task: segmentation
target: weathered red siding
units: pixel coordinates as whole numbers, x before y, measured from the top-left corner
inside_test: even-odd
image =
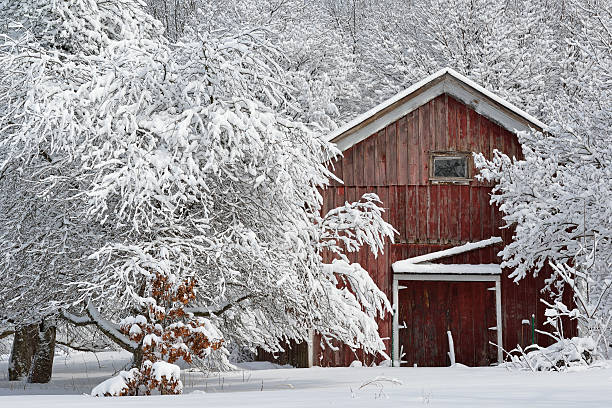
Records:
[[[441,95],[345,151],[344,156],[335,163],[335,174],[345,181],[343,185],[336,183],[324,192],[324,211],[358,199],[366,192],[377,193],[386,207],[385,219],[399,231],[394,244],[387,244],[383,255],[375,259],[366,249],[352,256],[351,261],[360,263],[372,276],[381,289],[392,299],[392,263],[398,260],[500,235],[507,244],[511,239],[511,230],[498,228],[503,224],[500,212],[488,203],[492,185],[474,180],[469,185],[431,184],[428,179],[429,171],[429,155],[431,151],[462,151],[481,152],[489,158],[495,148],[513,156],[521,156],[521,151],[517,136],[477,113],[471,108],[447,95]],[[538,329],[543,329],[544,308],[539,299],[543,280],[542,275],[521,280],[520,285],[513,283],[505,270],[502,281],[503,341],[505,349],[512,349],[518,344],[530,344],[530,336],[526,340],[522,321],[535,314]],[[361,354],[356,355],[344,346],[337,351],[323,350],[315,340],[315,365],[347,365]],[[440,261],[450,263],[500,263],[496,254],[503,245],[496,245]],[[379,326],[381,336],[386,337],[387,353],[391,354],[392,319],[389,315]],[[544,336],[538,336],[537,340],[544,343]],[[472,162],[471,174],[477,174]],[[445,350],[447,344],[439,344]]]

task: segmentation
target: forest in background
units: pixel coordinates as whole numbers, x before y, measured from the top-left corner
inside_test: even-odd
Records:
[[[546,123],[557,118],[559,106],[567,106],[585,98],[597,100],[605,90],[596,86],[609,82],[610,5],[602,0],[381,0],[242,0],[227,2],[211,0],[150,0],[150,12],[163,23],[170,38],[179,39],[194,22],[211,30],[247,31],[253,29],[265,30],[271,41],[283,53],[278,61],[290,76],[306,119],[330,128],[344,123],[428,75],[444,67],[452,68]]]

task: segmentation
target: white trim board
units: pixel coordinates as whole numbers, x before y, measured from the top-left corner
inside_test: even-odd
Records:
[[[449,68],[444,68],[429,76],[384,102],[380,104],[328,135],[327,139],[337,144],[338,148],[343,151],[365,139],[438,96],[444,94],[450,95],[471,107],[478,113],[484,116],[508,130],[515,133],[533,128],[540,130],[547,128],[545,124],[464,76]]]
[[[314,366],[315,355],[314,354],[314,337],[315,339],[314,333],[315,333],[314,329],[309,329],[309,335],[308,333],[309,339],[307,343],[308,363],[308,368],[310,368]]]
[[[494,282],[496,317],[496,325],[494,329],[497,333],[497,356],[499,364],[503,363],[503,336],[501,292],[501,275],[470,275],[464,274],[458,275],[436,274],[394,274],[393,281],[393,303],[392,358],[392,366],[397,367],[401,366],[400,357],[399,332],[399,289],[400,291],[399,281],[443,281],[490,282]]]
[[[400,273],[432,275],[438,275],[442,274],[449,275],[464,275],[468,276],[479,275],[500,275],[502,271],[500,264],[443,264],[423,263],[417,264],[405,263],[394,269],[394,273]]]
[[[482,274],[438,274],[402,273],[394,274],[394,281],[437,281],[460,282],[476,282],[487,281],[494,282],[500,280],[500,275]]]

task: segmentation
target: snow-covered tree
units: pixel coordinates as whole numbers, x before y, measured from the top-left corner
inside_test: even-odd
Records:
[[[581,337],[593,336],[599,350],[607,353],[612,315],[612,298],[609,293],[612,282],[612,168],[612,149],[610,134],[612,115],[609,106],[612,99],[612,39],[609,29],[612,15],[606,2],[593,1],[587,4],[569,2],[581,11],[578,15],[580,23],[577,27],[566,27],[571,34],[567,41],[576,52],[566,58],[566,64],[582,74],[580,78],[572,78],[569,74],[556,100],[546,104],[551,119],[546,133],[532,132],[519,136],[523,146],[524,160],[513,160],[497,151],[491,161],[487,161],[480,155],[475,158],[483,178],[496,181],[492,202],[499,205],[507,225],[515,226],[514,241],[501,252],[506,266],[514,269],[513,276],[518,280],[550,263],[554,273],[548,281],[549,288],[559,296],[567,286],[572,290],[575,305],[550,304],[548,314],[558,337],[564,336],[558,324],[558,317],[567,316],[578,320]]]
[[[53,314],[36,307],[59,299],[56,292],[44,289],[65,283],[68,271],[76,266],[72,262],[80,253],[76,246],[87,243],[92,231],[78,230],[84,224],[78,222],[78,204],[62,200],[53,195],[58,192],[65,198],[69,197],[83,180],[71,179],[72,173],[63,167],[66,157],[58,157],[52,150],[53,138],[45,140],[48,121],[40,120],[39,114],[57,115],[51,110],[40,112],[38,104],[51,95],[59,99],[76,95],[74,87],[86,81],[86,71],[95,69],[88,57],[96,54],[112,41],[159,36],[162,27],[142,12],[140,3],[132,1],[105,2],[101,1],[34,1],[0,1],[0,11],[2,74],[0,79],[2,92],[0,112],[0,180],[3,189],[1,204],[4,223],[1,228],[3,249],[21,245],[20,250],[3,252],[12,267],[3,270],[13,284],[2,287],[2,317],[17,328],[11,356],[11,366],[24,368],[13,373],[11,377],[28,376],[29,381],[44,382],[49,380],[55,337],[55,322]],[[19,267],[30,263],[34,275]],[[30,336],[33,327],[38,333]],[[55,182],[43,183],[44,178]],[[39,369],[38,361],[46,368]],[[65,233],[73,228],[72,235]],[[66,78],[73,80],[67,85]]]
[[[121,330],[120,317],[146,315],[152,310],[163,312],[167,306],[151,294],[160,279],[175,285],[194,281],[196,296],[185,311],[195,319],[206,318],[208,330],[218,332],[225,342],[247,347],[278,351],[285,340],[307,341],[311,330],[373,353],[385,350],[374,319],[391,309],[385,296],[361,267],[347,264],[345,253],[367,245],[376,253],[382,250],[384,238],[393,236],[393,228],[383,221],[377,197],[371,195],[322,217],[320,192],[333,176],[327,166],[339,152],[309,126],[295,119],[296,108],[285,70],[277,61],[281,55],[260,29],[212,31],[199,25],[186,30],[181,42],[169,44],[156,32],[157,23],[143,14],[138,1],[125,1],[132,13],[118,12],[102,0],[42,2],[38,12],[55,16],[42,30],[27,18],[0,42],[0,189],[1,278],[10,284],[0,289],[4,319],[20,325],[57,315],[78,326],[92,325],[137,357],[145,347],[144,340]],[[93,14],[84,20],[94,23],[86,38],[64,34],[63,27],[77,27],[86,11]],[[331,248],[339,260],[330,266],[322,263],[322,252]],[[4,13],[3,22],[14,19],[11,13]],[[337,284],[341,281],[349,283],[351,290]],[[132,25],[134,16],[145,20]]]

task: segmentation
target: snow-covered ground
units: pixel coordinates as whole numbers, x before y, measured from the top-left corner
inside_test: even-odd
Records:
[[[421,407],[612,407],[612,368],[601,368],[563,373],[538,373],[511,371],[501,368],[393,368],[385,367],[363,368],[323,368],[299,369],[281,368],[268,363],[251,363],[242,365],[243,371],[210,375],[183,370],[182,379],[185,385],[185,394],[180,396],[97,398],[88,395],[93,387],[119,369],[128,361],[129,355],[122,353],[75,353],[68,356],[57,356],[52,383],[43,385],[36,385],[7,381],[7,368],[6,355],[0,362],[0,407],[22,408],[31,407],[60,408],[83,407],[145,407],[150,408],[178,406],[182,408],[199,407],[264,407],[268,408],[295,407]],[[385,381],[379,381],[367,386],[361,386],[377,377],[400,380],[401,384]]]

